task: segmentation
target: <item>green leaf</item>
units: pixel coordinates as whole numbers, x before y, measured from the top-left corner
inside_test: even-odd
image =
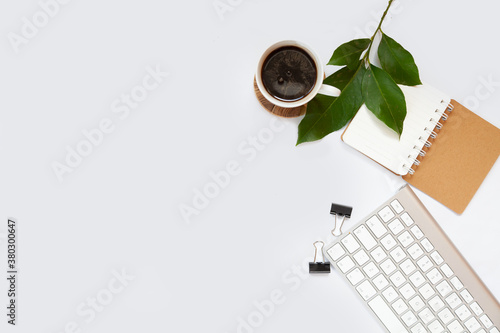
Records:
[[[403,123],[406,116],[406,104],[405,97],[402,91],[387,72],[371,64],[370,67],[366,72],[363,82],[362,87],[364,101],[368,109],[390,128],[401,136],[403,129]]]
[[[371,42],[371,40],[366,38],[367,39],[361,39],[353,40],[349,42],[343,44],[336,49],[327,65],[338,65],[340,66],[347,65],[350,69],[355,70],[359,66],[359,62],[360,57],[364,50],[366,50]]]
[[[333,97],[318,94],[315,98],[308,103],[306,114],[299,125],[297,145],[305,142],[309,142],[321,139],[331,133],[344,127],[357,112],[363,103],[362,86],[363,80],[366,70],[364,64],[361,64],[358,69],[349,82],[342,91],[339,97]]]
[[[339,89],[339,90],[343,90],[346,86],[349,83],[356,72],[355,70],[352,70],[347,67],[342,68],[326,78],[323,82],[325,84],[333,86]]]
[[[389,73],[396,83],[411,86],[420,85],[422,83],[419,77],[419,72],[412,55],[398,43],[393,39],[383,33],[381,41],[378,50],[379,58],[383,69],[388,73]]]

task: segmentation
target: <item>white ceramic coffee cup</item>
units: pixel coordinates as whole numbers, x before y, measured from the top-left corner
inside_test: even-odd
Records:
[[[337,96],[340,94],[340,90],[332,86],[322,84],[324,77],[324,68],[317,54],[308,46],[304,43],[292,40],[285,40],[274,44],[265,51],[259,61],[256,74],[256,82],[259,89],[262,94],[268,101],[277,106],[285,108],[292,108],[301,106],[307,103],[317,95],[318,93],[333,96]],[[267,57],[275,50],[286,46],[292,46],[300,48],[308,54],[313,60],[316,67],[317,77],[314,85],[310,92],[307,95],[300,99],[295,101],[286,101],[280,100],[274,97],[266,90],[262,80],[262,68]]]

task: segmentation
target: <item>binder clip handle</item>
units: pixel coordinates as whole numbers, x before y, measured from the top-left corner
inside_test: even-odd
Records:
[[[321,241],[317,241],[313,244],[315,248],[315,253],[314,260],[313,262],[309,262],[309,273],[330,273],[331,271],[330,263],[324,261],[323,251],[324,243]]]
[[[342,227],[344,223],[346,218],[350,218],[353,208],[349,206],[346,206],[338,204],[332,203],[330,213],[331,214],[335,216],[335,223],[333,231],[332,229],[332,234],[337,237],[341,235],[342,233]],[[341,216],[342,218],[340,224],[337,224],[337,216]]]

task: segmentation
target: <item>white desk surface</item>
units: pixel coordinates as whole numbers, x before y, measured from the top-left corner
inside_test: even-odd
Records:
[[[337,46],[356,37],[365,37],[374,28],[387,2],[382,0],[328,1],[253,0],[133,1],[68,1],[46,23],[37,0],[0,3],[0,58],[0,145],[2,160],[0,167],[1,270],[6,271],[5,238],[7,217],[16,217],[19,227],[18,327],[7,326],[4,306],[1,315],[1,332],[262,332],[383,332],[335,272],[327,276],[310,276],[297,267],[312,257],[314,240],[328,241],[334,219],[328,214],[331,201],[355,206],[351,222],[358,221],[397,190],[401,180],[340,141],[340,131],[319,142],[295,147],[299,118],[272,124],[276,119],[261,108],[254,96],[252,82],[259,56],[272,42],[294,38],[313,46],[325,64]],[[423,80],[468,106],[500,128],[499,4],[486,0],[466,1],[403,0],[384,30],[413,53]],[[415,191],[496,297],[500,299],[500,212],[500,165],[498,161],[463,216],[458,216],[421,192]],[[222,171],[230,163],[237,163],[238,174],[186,223],[179,211],[182,204],[191,206],[196,193],[212,181],[209,173]],[[82,161],[58,182],[52,163],[64,163],[68,147],[86,149],[82,132],[97,128],[101,122],[113,127]],[[148,96],[127,114],[120,96],[134,91],[139,98],[148,66],[171,74],[158,85],[150,79]],[[23,16],[31,20],[34,14],[43,27],[31,32],[16,53],[8,37],[22,34]],[[272,294],[281,304],[261,310],[257,304],[266,304]],[[6,280],[0,283],[0,304],[6,304]],[[133,278],[121,282],[112,275],[123,270]],[[220,19],[213,3],[228,6]],[[260,135],[262,140],[253,149],[250,142]],[[243,327],[241,321],[251,321],[255,327]]]

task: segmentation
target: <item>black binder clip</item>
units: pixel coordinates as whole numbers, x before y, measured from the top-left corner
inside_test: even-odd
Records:
[[[331,269],[330,268],[330,263],[328,262],[324,262],[323,251],[322,251],[324,244],[322,241],[318,241],[312,244],[315,246],[315,251],[314,262],[309,262],[309,273],[330,273]]]
[[[333,231],[332,229],[332,234],[335,236],[339,236],[342,234],[342,230],[343,222],[344,224],[346,218],[350,218],[353,208],[351,207],[332,203],[330,214],[334,215],[335,217],[335,225]],[[342,218],[340,224],[337,224],[337,216],[341,216]],[[338,230],[337,228],[338,225]]]

